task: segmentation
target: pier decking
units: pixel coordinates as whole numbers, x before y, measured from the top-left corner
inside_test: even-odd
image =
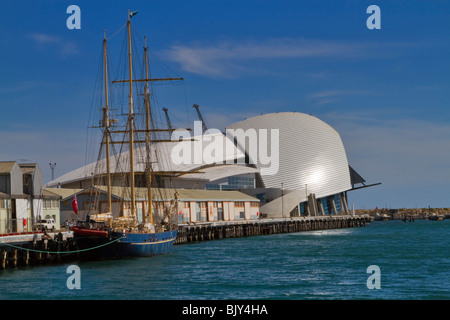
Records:
[[[302,217],[279,219],[263,219],[231,222],[227,221],[221,222],[189,224],[180,224],[176,241],[176,245],[184,244],[193,242],[219,239],[232,238],[283,233],[288,233],[317,230],[335,229],[357,227],[364,227],[370,220],[369,216],[357,216],[345,215],[339,216]]]

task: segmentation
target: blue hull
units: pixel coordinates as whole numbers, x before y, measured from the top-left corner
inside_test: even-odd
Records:
[[[130,233],[112,232],[109,238],[104,238],[75,236],[76,242],[79,249],[80,258],[92,260],[103,259],[123,258],[130,257],[149,257],[167,254],[171,252],[174,243],[177,235],[177,230],[155,233]]]

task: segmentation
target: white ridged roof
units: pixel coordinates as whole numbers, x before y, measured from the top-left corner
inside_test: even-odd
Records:
[[[193,140],[186,140],[178,142],[161,142],[152,144],[151,151],[153,160],[152,165],[153,171],[179,171],[188,173],[191,171],[199,170],[203,173],[191,174],[187,175],[185,178],[211,181],[232,175],[259,172],[254,168],[238,165],[221,165],[224,163],[233,163],[233,159],[243,158],[244,155],[226,136],[219,132],[213,132],[213,133],[192,137]],[[93,173],[100,174],[106,174],[106,158],[79,168],[65,174],[47,183],[45,187],[53,187],[91,178]],[[117,155],[110,158],[111,173],[129,172],[129,152],[125,151]],[[145,147],[135,149],[134,162],[134,168],[135,172],[145,172]],[[183,147],[187,148],[184,150],[191,150],[191,161],[177,164],[172,158],[180,153],[173,153],[175,147],[179,149]],[[210,152],[213,146],[220,148],[224,152]],[[194,157],[200,158],[201,162],[195,161]],[[158,157],[156,157],[156,150],[158,150]],[[201,157],[196,157],[201,153]]]
[[[244,132],[249,129],[255,129],[259,138],[261,138],[260,129],[267,129],[267,136],[271,137],[272,132],[279,132],[278,140],[272,141],[269,138],[267,143],[260,144],[258,151],[249,156],[261,171],[261,176],[266,188],[281,188],[282,183],[285,190],[307,189],[308,193],[315,193],[318,198],[346,191],[352,188],[351,183],[348,163],[346,153],[339,133],[326,123],[313,116],[295,112],[283,112],[257,116],[231,125],[226,130],[242,128]],[[271,150],[278,151],[278,157],[273,156],[270,165],[261,164],[259,152],[269,155]],[[246,141],[247,150],[256,144]],[[276,173],[270,172],[277,169]],[[271,165],[272,169],[268,170]]]

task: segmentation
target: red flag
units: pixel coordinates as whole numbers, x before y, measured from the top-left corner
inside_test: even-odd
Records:
[[[77,200],[75,193],[73,196],[72,203],[72,207],[75,213],[78,215],[78,211]]]

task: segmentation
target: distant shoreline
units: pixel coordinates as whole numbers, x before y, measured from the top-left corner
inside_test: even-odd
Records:
[[[410,209],[412,208],[390,209],[383,208],[381,209],[361,209],[355,210],[355,215],[368,215],[372,217],[376,217],[378,213],[378,215],[386,215],[390,217],[390,220],[402,220],[406,219],[423,220],[427,220],[429,216],[436,215],[441,215],[445,217],[450,217],[450,208],[418,208]]]

